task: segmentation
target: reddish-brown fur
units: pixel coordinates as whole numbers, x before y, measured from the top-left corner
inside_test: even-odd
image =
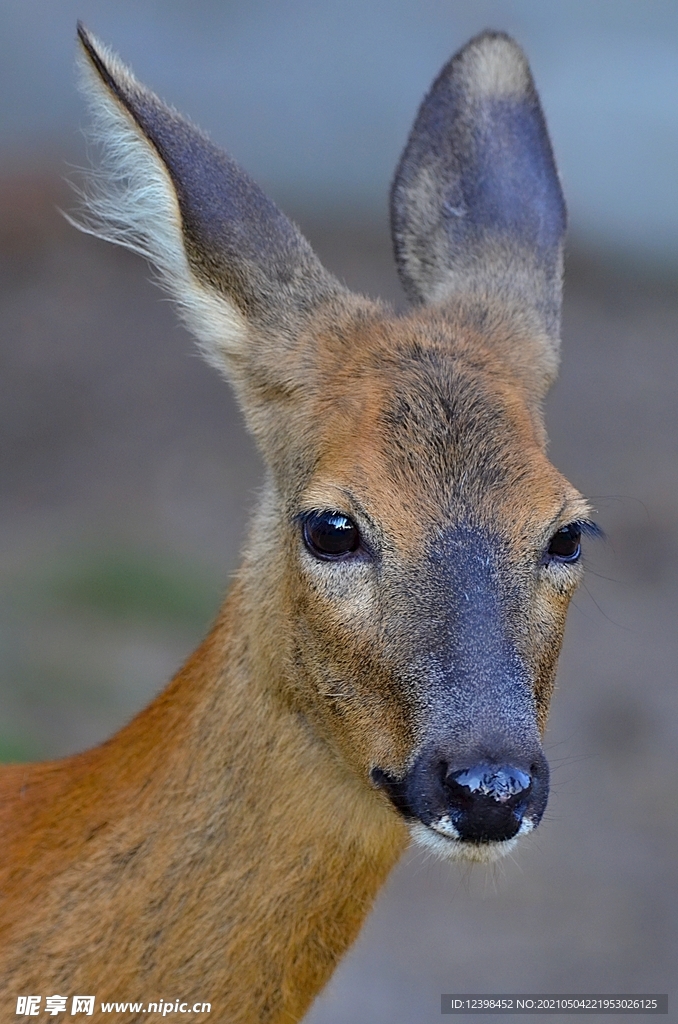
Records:
[[[535,311],[492,291],[490,271],[479,296],[464,292],[398,317],[380,305],[335,290],[290,331],[290,319],[267,336],[259,325],[253,350],[225,359],[270,469],[241,571],[209,636],[159,697],[116,736],[95,749],[55,763],[8,766],[0,778],[3,861],[0,871],[0,986],[8,1015],[20,993],[96,994],[97,999],[209,1001],[212,1013],[191,1017],[233,1024],[298,1021],[354,939],[384,880],[409,841],[407,824],[369,775],[374,765],[405,773],[433,712],[415,684],[417,604],[409,591],[429,586],[431,544],[461,522],[494,537],[505,554],[502,571],[519,594],[519,608],[507,629],[531,676],[538,728],[545,726],[567,606],[579,576],[579,568],[544,569],[541,556],[555,530],[587,516],[587,505],[546,459],[541,403],[554,371],[553,341]],[[298,517],[317,508],[368,516],[380,554],[379,566],[314,563],[302,545]],[[222,293],[255,321],[256,315],[229,283]]]

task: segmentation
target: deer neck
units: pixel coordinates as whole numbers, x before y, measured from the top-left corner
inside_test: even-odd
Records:
[[[127,727],[101,747],[65,762],[36,767],[39,774],[24,781],[20,812],[35,843],[36,875],[30,871],[31,851],[25,848],[23,889],[40,886],[45,870],[45,837],[53,845],[54,861],[63,864],[64,841],[71,853],[52,890],[61,926],[89,937],[96,951],[92,959],[69,972],[68,982],[93,986],[102,998],[147,999],[170,989],[182,998],[208,1001],[229,1022],[299,1020],[358,932],[379,889],[407,842],[405,827],[366,785],[348,773],[301,715],[278,701],[275,680],[261,678],[253,669],[241,583],[236,583],[211,634],[161,695]],[[42,940],[58,983],[67,976],[59,966],[59,943],[48,936]],[[20,950],[23,928],[19,922],[17,938]]]

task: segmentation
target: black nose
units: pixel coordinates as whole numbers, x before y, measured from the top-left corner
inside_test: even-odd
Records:
[[[374,784],[385,790],[396,808],[409,821],[417,820],[448,837],[475,844],[506,841],[514,837],[522,827],[524,832],[538,826],[547,803],[549,788],[549,767],[541,749],[535,744],[531,751],[523,751],[513,759],[510,754],[493,758],[487,754],[452,759],[449,752],[436,746],[423,751],[406,774],[399,780],[376,766],[371,773]]]
[[[461,840],[477,843],[506,840],[515,836],[521,825],[533,791],[533,776],[538,770],[538,765],[532,765],[532,774],[511,765],[480,764],[466,769],[450,771],[444,761],[441,766],[442,782],[446,793],[449,815]]]

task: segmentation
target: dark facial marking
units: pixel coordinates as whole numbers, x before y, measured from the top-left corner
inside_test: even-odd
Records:
[[[420,744],[413,764],[400,776],[377,765],[372,772],[373,783],[384,788],[397,810],[407,818],[431,825],[444,816],[454,825],[461,840],[472,842],[504,841],[517,833],[525,816],[535,825],[543,813],[548,794],[548,767],[541,749],[532,680],[513,640],[525,613],[524,595],[513,580],[507,543],[475,527],[454,527],[434,540],[427,556],[427,571],[404,582],[410,596],[413,649],[426,655],[414,655],[412,688],[417,689],[422,710]]]
[[[402,353],[394,376],[398,381],[383,411],[384,434],[388,439],[383,452],[387,465],[396,480],[412,486],[412,476],[444,508],[461,480],[470,503],[474,502],[478,494],[493,488],[505,487],[514,464],[518,473],[522,471],[522,462],[512,442],[515,430],[504,407],[479,376],[476,368],[437,351],[415,348]]]

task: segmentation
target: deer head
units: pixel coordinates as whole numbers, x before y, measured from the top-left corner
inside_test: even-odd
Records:
[[[540,104],[524,55],[504,34],[486,33],[471,40],[443,69],[421,107],[392,185],[391,208],[395,252],[402,283],[414,306],[404,315],[346,290],[321,264],[301,234],[233,160],[143,86],[81,27],[85,93],[93,106],[105,173],[95,176],[80,226],[143,254],[155,265],[207,358],[230,379],[265,460],[268,474],[243,568],[252,663],[274,699],[303,718],[319,744],[330,751],[339,773],[405,818],[415,838],[445,856],[491,859],[539,823],[548,797],[548,767],[541,747],[568,604],[581,576],[580,535],[590,524],[587,503],[548,461],[541,403],[557,369],[565,207]]]

